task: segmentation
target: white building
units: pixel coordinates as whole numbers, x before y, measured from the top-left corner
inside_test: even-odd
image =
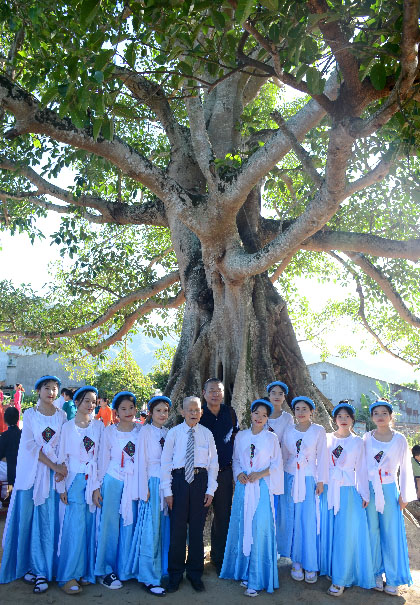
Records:
[[[19,340],[11,344],[3,338],[2,343],[11,347],[4,351],[0,350],[0,387],[14,387],[16,383],[22,384],[26,393],[31,393],[38,378],[44,375],[54,375],[61,379],[62,387],[68,386],[71,387],[84,386],[85,380],[79,381],[72,379],[58,359],[56,355],[48,355],[41,353],[34,353],[22,348]]]
[[[381,383],[385,387],[387,383],[385,381],[366,376],[338,366],[328,362],[318,362],[307,365],[313,382],[324,395],[335,405],[342,399],[348,399],[356,408],[360,407],[361,394],[374,398],[372,392],[378,392],[376,382]],[[396,384],[389,383],[390,390],[401,402],[399,408],[400,416],[397,418],[399,423],[417,424],[420,423],[420,391]]]

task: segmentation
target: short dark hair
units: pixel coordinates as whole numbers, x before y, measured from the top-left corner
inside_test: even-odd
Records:
[[[16,425],[18,425],[17,424],[19,420],[19,411],[14,407],[9,407],[5,410],[4,415],[4,420],[9,426]]]
[[[267,404],[265,404],[261,401],[257,401],[259,402],[254,403],[251,408],[251,413],[252,413],[258,409],[259,407],[263,407],[266,409],[268,417],[269,416],[270,416],[272,412],[271,405],[268,401]]]
[[[414,457],[418,455],[420,455],[420,445],[416,444],[417,445],[414,445],[411,451],[412,451],[412,456]]]
[[[68,388],[64,388],[62,389],[61,390],[61,395],[66,395],[72,397],[73,397],[74,392],[70,389]]]
[[[132,395],[120,395],[117,399],[114,404],[114,408],[113,409],[117,412],[119,407],[123,401],[129,401],[134,404],[134,407],[136,407],[136,403]]]
[[[205,382],[203,386],[203,390],[206,390],[207,385],[211,383],[218,383],[223,385],[223,381],[219,379],[216,377],[212,377],[208,379]]]

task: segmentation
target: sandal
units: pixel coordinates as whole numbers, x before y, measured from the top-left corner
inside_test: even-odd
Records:
[[[36,579],[36,575],[31,573],[32,572],[27,572],[22,578],[23,581],[28,584],[33,585],[35,584]]]
[[[392,596],[399,596],[398,589],[398,587],[389,585],[386,584],[384,588],[384,592],[389,595]]]
[[[344,586],[340,586],[338,585],[332,584],[328,590],[327,589],[327,594],[331,596],[337,597],[342,595],[344,591]]]
[[[300,564],[293,563],[292,565],[291,574],[292,579],[296,581],[301,581],[304,579],[304,575],[303,570],[300,565]]]
[[[244,580],[243,579],[240,583],[240,586],[247,588],[248,586],[248,581]]]
[[[383,578],[382,574],[375,576],[375,581],[376,585],[374,588],[375,590],[383,592],[382,591],[384,590],[383,583]]]
[[[252,597],[257,597],[259,594],[259,592],[253,589],[249,588],[247,588],[244,593],[245,596]]]
[[[78,584],[81,586],[87,586],[92,584],[92,582],[85,580],[82,578],[81,577],[78,581]]]
[[[76,595],[81,593],[82,592],[82,588],[81,587],[75,579],[71,579],[62,586],[61,587],[61,588],[66,594],[71,595]]]
[[[306,571],[305,569],[305,576],[304,578],[306,583],[313,584],[311,583],[316,583],[318,578],[317,577],[317,572],[313,571],[314,572]]]
[[[43,576],[37,576],[34,582],[34,584],[33,593],[38,594],[46,592],[48,590],[49,586],[47,579]]]
[[[162,597],[166,596],[166,592],[164,588],[160,586],[151,584],[149,585],[143,583],[143,586],[146,591],[153,595],[158,597]]]

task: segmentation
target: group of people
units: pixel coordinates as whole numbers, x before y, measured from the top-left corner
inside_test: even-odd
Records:
[[[398,595],[398,585],[412,584],[402,510],[416,496],[408,446],[404,436],[392,429],[392,404],[382,399],[369,406],[376,429],[359,438],[352,431],[356,409],[347,401],[340,402],[332,412],[338,430],[327,434],[323,427],[313,422],[315,403],[306,396],[295,397],[289,404],[294,417],[284,409],[289,387],[279,380],[267,385],[267,396],[251,403],[251,428],[240,430],[234,409],[224,404],[223,384],[216,378],[207,379],[203,391],[204,406],[196,396],[184,398],[181,413],[184,422],[166,429],[172,401],[161,394],[148,401],[148,421],[143,426],[136,422],[136,396],[127,390],[116,394],[111,405],[120,422],[107,425],[93,417],[99,394],[95,386],[82,386],[72,397],[77,412],[71,420],[54,404],[61,384],[56,376],[45,376],[37,380],[38,404],[25,412],[14,487],[4,530],[0,584],[20,578],[32,585],[35,593],[45,592],[54,578],[67,594],[80,594],[84,585],[99,582],[110,589],[118,589],[126,579],[137,579],[151,595],[161,596],[177,591],[185,573],[195,592],[203,591],[204,550],[203,535],[208,508],[213,503],[210,556],[220,578],[238,580],[250,597],[279,588],[277,562],[279,556],[291,558],[291,578],[315,584],[319,574],[331,577],[330,596],[340,596],[346,588],[354,585]],[[165,589],[161,584],[164,576],[168,576]]]

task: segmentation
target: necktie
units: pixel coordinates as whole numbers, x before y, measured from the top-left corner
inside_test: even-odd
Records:
[[[194,477],[194,432],[191,427],[188,432],[188,438],[186,450],[185,467],[185,479],[189,484],[193,481]]]

